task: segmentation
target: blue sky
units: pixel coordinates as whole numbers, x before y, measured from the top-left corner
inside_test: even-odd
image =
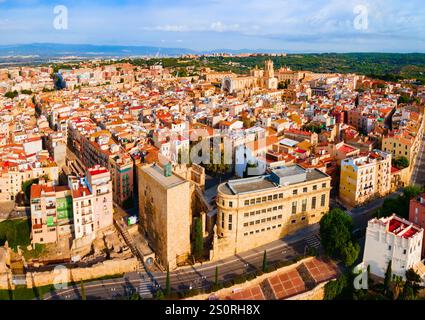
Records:
[[[196,49],[217,49],[221,48],[238,49],[272,49],[293,52],[344,52],[363,51],[406,52],[425,52],[425,7],[422,0],[208,0],[105,0],[101,1],[63,0],[0,0],[0,44],[15,44],[43,42],[85,44],[144,45],[163,47],[176,47]],[[53,8],[58,5],[64,5],[69,9],[68,30],[56,30],[53,26],[54,15]],[[354,27],[356,14],[354,10],[358,5],[367,8],[368,28],[359,30]]]

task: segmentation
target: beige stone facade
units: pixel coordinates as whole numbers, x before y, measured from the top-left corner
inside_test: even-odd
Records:
[[[154,165],[140,166],[138,168],[140,226],[141,232],[145,235],[156,254],[157,261],[163,266],[172,269],[176,269],[177,265],[186,261],[190,254],[191,249],[190,238],[191,217],[190,208],[191,201],[190,182],[172,173],[167,175],[166,170],[155,164]]]
[[[230,181],[219,186],[217,201],[218,210],[217,217],[217,228],[211,258],[215,260],[220,259],[261,246],[276,240],[305,227],[319,222],[323,215],[329,211],[330,183],[332,178],[317,169],[306,170],[297,165],[273,170],[271,174],[263,176]]]

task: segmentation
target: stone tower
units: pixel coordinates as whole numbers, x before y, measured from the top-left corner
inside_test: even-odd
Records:
[[[269,60],[265,61],[264,78],[268,79],[270,78],[274,78],[274,65],[272,60]]]

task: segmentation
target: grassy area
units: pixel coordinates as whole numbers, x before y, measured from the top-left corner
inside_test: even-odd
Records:
[[[25,246],[25,248],[20,248],[22,249],[22,253],[26,260],[40,258],[45,251],[45,247],[46,248],[44,244],[35,244],[34,248],[32,250],[28,250]]]
[[[49,285],[45,286],[33,288],[28,288],[20,286],[13,290],[0,290],[0,300],[26,300],[41,299],[41,301],[46,293],[57,291],[53,285]],[[125,274],[115,274],[117,275],[106,276],[90,280],[83,281],[84,284],[89,284],[92,282],[103,280],[108,280],[118,278],[122,278]],[[81,286],[81,283],[72,282],[68,284],[69,287],[74,286]]]
[[[38,298],[38,299],[42,299],[45,294],[49,292],[54,291],[55,289],[53,285],[49,285],[51,286],[46,286],[34,288],[18,287],[17,286],[15,290],[0,290],[0,300],[32,300]]]
[[[8,241],[9,246],[15,250],[16,250],[18,245],[22,247],[26,247],[31,244],[30,237],[30,222],[27,220],[8,220],[0,223],[0,246],[4,245],[5,242]]]

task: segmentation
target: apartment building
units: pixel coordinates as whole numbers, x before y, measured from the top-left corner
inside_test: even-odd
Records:
[[[31,190],[31,207],[32,243],[38,243],[42,244],[51,243],[56,243],[60,237],[72,237],[73,231],[73,204],[72,193],[68,186],[54,186],[50,183],[40,181],[39,184],[32,185]]]
[[[331,177],[316,169],[304,169],[298,165],[273,169],[270,174],[245,179],[231,180],[218,186],[216,235],[214,240],[213,259],[220,259],[261,246],[281,238],[304,227],[319,222],[323,215],[329,211],[329,201],[331,186]]]
[[[392,274],[405,278],[405,272],[411,268],[415,268],[421,261],[421,256],[423,236],[423,228],[416,225],[395,215],[390,217],[379,219],[373,219],[368,222],[363,262],[365,266],[370,266],[370,273],[383,279],[389,262],[391,260]]]
[[[0,201],[14,201],[18,195],[22,190],[22,187],[25,182],[41,178],[46,178],[56,184],[57,184],[59,176],[59,168],[56,163],[49,158],[47,151],[31,155],[28,154],[16,150],[9,150],[5,156],[0,161]]]
[[[113,225],[112,184],[110,174],[106,168],[98,166],[87,170],[86,176],[79,177],[71,176],[68,177],[68,185],[64,186],[56,186],[43,180],[38,184],[31,185],[31,205],[32,243],[54,243],[63,237],[69,237],[75,240],[80,239],[85,239],[94,240],[98,232]]]
[[[392,154],[393,158],[395,159],[403,156],[408,159],[410,164],[412,164],[418,153],[421,139],[418,139],[416,133],[412,134],[406,130],[404,130],[397,132],[391,132],[387,135],[383,137],[382,142],[382,150],[386,151]]]
[[[339,192],[339,197],[342,202],[351,207],[359,205],[371,199],[376,196],[383,196],[389,193],[391,189],[391,154],[380,150],[374,150],[366,155],[362,155],[344,159],[341,163],[340,183]]]
[[[108,169],[111,174],[113,189],[113,200],[122,205],[128,200],[133,199],[133,187],[134,173],[133,169],[134,165],[130,155],[117,143],[112,138],[112,134],[107,130],[96,130],[96,125],[92,122],[80,124],[80,118],[69,122],[68,141],[70,146],[76,153],[81,155],[81,160],[86,167],[91,167],[99,165]]]
[[[150,245],[155,252],[157,261],[163,266],[171,269],[175,269],[179,263],[185,262],[189,256],[191,251],[190,235],[191,219],[190,207],[191,203],[190,192],[190,182],[172,173],[171,167],[167,165],[163,168],[156,164],[151,165],[139,166],[138,171],[139,210],[140,216],[140,230],[145,235],[148,240]]]

